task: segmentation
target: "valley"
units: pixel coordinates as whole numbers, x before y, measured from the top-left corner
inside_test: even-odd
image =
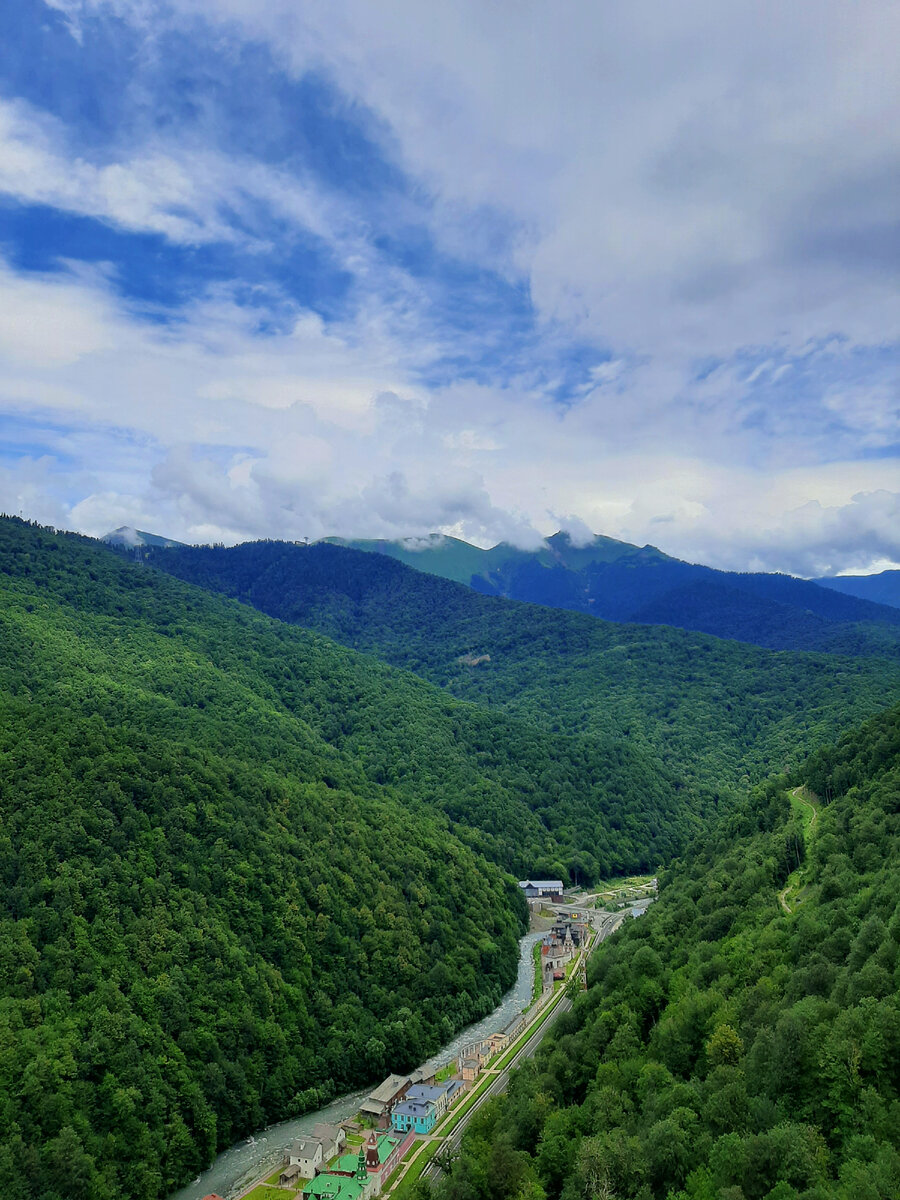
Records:
[[[183,579],[231,596],[279,619],[308,628],[419,675],[457,697],[528,722],[560,741],[572,737],[600,748],[625,777],[611,784],[624,797],[638,767],[632,755],[663,765],[687,806],[705,819],[720,804],[744,793],[747,783],[799,763],[810,749],[892,702],[900,680],[900,661],[893,657],[778,651],[662,626],[608,622],[577,613],[478,595],[460,584],[414,570],[386,556],[326,545],[306,547],[263,541],[230,548],[194,548],[152,551],[150,563]],[[490,656],[474,668],[465,655]]]
[[[403,1199],[513,1200],[521,1187],[554,1200],[580,1200],[588,1177],[634,1200],[722,1200],[711,1188],[741,1187],[746,1200],[767,1197],[728,1166],[725,1145],[777,1160],[782,1142],[805,1164],[783,1182],[830,1188],[852,1171],[890,1180],[896,1081],[890,1071],[893,1011],[896,717],[900,664],[890,655],[773,650],[680,629],[623,623],[487,596],[381,556],[336,546],[152,547],[142,561],[90,540],[5,518],[0,523],[0,868],[2,872],[0,1038],[0,1191],[43,1200],[165,1200],[232,1145],[227,1169],[259,1130],[324,1111],[391,1071],[410,1071],[496,1008],[522,968],[518,946],[528,918],[519,878],[576,882],[614,911],[658,875],[659,897],[648,913],[591,954],[587,994],[564,998],[508,1080],[486,1090],[435,1171],[405,1177]],[[835,1085],[811,1048],[843,1038],[860,1047],[859,1077],[838,1121]],[[795,1065],[794,1082],[774,1068],[769,1039]],[[875,1142],[858,1141],[864,1112]]]

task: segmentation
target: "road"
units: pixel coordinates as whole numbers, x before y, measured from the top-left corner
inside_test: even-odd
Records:
[[[489,1099],[504,1092],[508,1084],[510,1071],[525,1058],[533,1055],[552,1025],[562,1012],[570,1011],[573,1002],[565,993],[556,1003],[554,1008],[540,1026],[501,1071],[497,1072],[494,1079],[484,1090],[452,1131],[444,1139],[438,1136],[435,1140],[442,1141],[441,1158],[452,1158],[458,1149],[465,1128],[474,1113]],[[616,930],[625,918],[626,913],[600,914],[586,952],[589,956],[597,944]],[[421,1175],[435,1181],[441,1177],[443,1170],[434,1157],[425,1167]]]

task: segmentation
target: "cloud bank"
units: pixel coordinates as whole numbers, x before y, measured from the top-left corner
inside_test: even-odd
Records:
[[[897,6],[873,1],[803,7],[640,0],[633,5],[443,4],[205,0],[61,0],[32,7],[0,63],[0,507],[96,534],[126,523],[188,541],[307,536],[420,537],[435,530],[478,541],[533,545],[561,524],[581,539],[593,530],[720,566],[819,574],[900,562],[900,238],[895,201],[900,174],[900,80],[894,60],[900,25]]]

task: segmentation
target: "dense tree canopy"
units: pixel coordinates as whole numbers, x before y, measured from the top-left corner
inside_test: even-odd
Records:
[[[891,702],[900,688],[900,662],[888,659],[774,651],[662,626],[613,624],[576,613],[477,595],[458,584],[413,570],[387,557],[328,545],[305,547],[262,541],[232,548],[190,548],[154,551],[150,561],[175,574],[240,599],[272,615],[308,627],[422,675],[460,697],[522,717],[557,736],[574,734],[613,741],[651,755],[691,786],[699,804],[704,794],[742,795],[747,783],[802,761],[805,754]]]
[[[576,545],[565,532],[550,536],[538,550],[526,551],[502,543],[486,551],[453,538],[434,535],[410,545],[401,541],[332,541],[344,546],[390,556],[412,568],[466,584],[480,593],[580,612],[611,621],[672,625],[775,649],[816,650],[853,655],[900,653],[900,613],[892,606],[890,572],[845,585],[840,581],[805,581],[787,575],[727,572],[675,559],[650,545],[639,547],[600,536]]]
[[[40,1200],[153,1200],[190,1176],[218,1149],[266,1122],[315,1107],[336,1092],[422,1060],[457,1029],[493,1006],[513,977],[525,906],[511,873],[593,877],[670,862],[748,777],[834,735],[842,716],[873,711],[899,684],[896,664],[768,652],[671,630],[613,626],[581,616],[488,599],[375,557],[328,547],[286,555],[264,545],[185,557],[199,582],[270,610],[273,618],[76,537],[0,519],[0,1141],[0,1193]],[[615,1142],[584,1150],[583,1174],[599,1195],[617,1170],[660,1197],[676,1186],[703,1200],[704,1169],[717,1188],[724,1162],[794,1157],[833,1183],[837,1157],[891,1172],[892,1086],[870,1071],[867,1046],[894,1048],[890,942],[897,919],[881,876],[896,817],[878,789],[896,752],[889,725],[812,759],[808,780],[829,804],[809,856],[824,855],[796,917],[778,916],[772,892],[803,857],[804,837],[777,788],[762,789],[750,813],[732,817],[715,840],[669,878],[657,911],[598,963],[596,985],[530,1083],[516,1083],[518,1133],[481,1126],[491,1177],[546,1192],[571,1189],[570,1151],[611,1123]],[[780,1059],[802,1080],[810,1051],[795,1027],[806,1020],[827,1043],[841,1003],[855,1014],[830,1069],[849,1117],[797,1091],[793,1116],[779,1106]],[[748,1117],[717,1127],[701,1102],[707,1088]],[[869,1122],[873,1144],[851,1141],[861,1111]],[[645,1111],[643,1090],[668,1097]]]
[[[555,739],[516,720],[459,702],[416,677],[125,560],[83,540],[9,520],[0,522],[0,1059],[0,1193],[49,1200],[159,1197],[197,1171],[216,1150],[269,1121],[316,1106],[335,1092],[422,1061],[458,1028],[492,1008],[514,976],[525,902],[505,868],[609,870],[636,867],[670,854],[695,823],[670,776],[630,751],[603,750],[585,738]]]
[[[436,1200],[506,1200],[511,1196],[571,1200],[891,1200],[900,1194],[900,711],[896,707],[812,758],[802,772],[758,788],[749,803],[662,877],[660,898],[650,911],[601,948],[589,966],[589,990],[561,1020],[536,1060],[515,1074],[508,1097],[494,1103],[466,1135],[461,1158],[437,1189]],[[791,804],[788,792],[800,783],[816,792],[800,791]]]

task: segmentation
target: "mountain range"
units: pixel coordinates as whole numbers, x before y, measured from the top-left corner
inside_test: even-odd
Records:
[[[866,627],[853,626],[856,654],[772,650],[662,625],[608,622],[586,614],[480,594],[458,583],[409,568],[393,558],[332,545],[259,542],[239,546],[152,550],[147,562],[184,580],[238,599],[282,621],[297,624],[417,674],[459,697],[527,720],[555,735],[601,737],[653,756],[688,787],[733,796],[746,780],[781,768],[853,721],[872,714],[895,697],[900,674],[896,625],[884,624],[866,646]],[[859,647],[886,646],[886,653],[859,653]],[[839,603],[861,603],[838,596]]]
[[[884,600],[894,593],[890,580],[863,584],[872,594],[865,598],[837,580],[807,581],[780,574],[727,572],[678,560],[649,545],[642,547],[600,536],[586,543],[576,542],[562,531],[546,539],[544,545],[530,553],[502,543],[486,551],[444,535],[401,541],[326,541],[355,549],[386,555],[416,569],[466,584],[480,593],[586,613],[612,621],[671,625],[777,649],[804,649],[856,654],[893,652],[899,646],[900,610]]]
[[[812,581],[822,586],[850,595],[884,605],[900,607],[900,570],[886,570],[879,573],[861,576],[850,575],[833,577],[823,577]]]

